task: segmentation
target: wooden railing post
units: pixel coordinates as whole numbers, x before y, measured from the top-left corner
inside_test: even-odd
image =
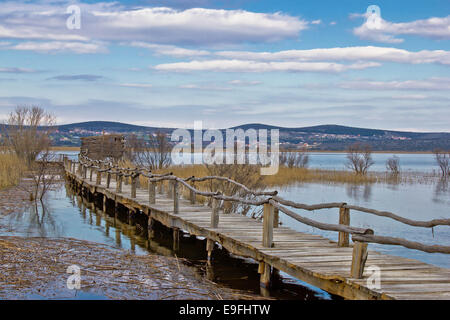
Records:
[[[117,173],[116,176],[116,192],[121,193],[122,191],[122,175],[121,173]]]
[[[100,170],[102,169],[97,169],[96,174],[96,185],[101,185],[101,182],[102,174]]]
[[[88,170],[87,165],[83,165],[83,178],[86,179],[87,177],[87,168]]]
[[[212,201],[211,221],[211,227],[214,228],[218,228],[219,222],[219,210],[220,200],[215,198],[213,198]]]
[[[160,181],[158,190],[159,192],[159,194],[164,194],[164,181],[162,181],[164,180]]]
[[[263,222],[263,240],[262,245],[265,247],[273,247],[273,235],[274,213],[274,209],[273,205],[269,203],[265,203],[264,205]]]
[[[192,190],[190,190],[190,202],[191,204],[195,204],[196,202],[196,193]],[[195,188],[195,183],[193,182],[191,182],[191,187],[194,188]]]
[[[131,198],[136,198],[137,180],[139,176],[140,175],[134,172],[131,175]]]
[[[356,241],[353,246],[352,261],[350,274],[352,278],[361,279],[363,275],[364,271],[364,269],[368,254],[367,248],[368,244],[362,242]]]
[[[150,204],[155,204],[156,202],[156,183],[152,181],[149,180],[148,183],[149,201]]]
[[[274,223],[273,227],[276,228],[278,228],[280,223],[279,220],[279,210],[278,208],[274,208]]]
[[[72,173],[75,174],[76,174],[76,162],[71,160],[70,159],[72,166]]]
[[[172,181],[168,181],[167,196],[170,198],[174,197],[173,196],[173,183]]]
[[[342,225],[349,226],[350,224],[350,209],[346,208],[346,203],[345,203],[340,207],[339,212],[339,224]],[[345,232],[339,232],[338,245],[341,247],[348,247],[349,245],[349,233]]]
[[[89,181],[94,181],[92,180],[93,176],[93,169],[91,166],[90,169],[89,173],[90,173],[89,177]]]
[[[106,178],[106,188],[110,188],[111,176],[111,174],[108,170]]]
[[[179,212],[179,207],[178,182],[177,180],[173,180],[172,184],[173,188],[172,193],[173,193],[174,207],[174,214],[178,214]]]

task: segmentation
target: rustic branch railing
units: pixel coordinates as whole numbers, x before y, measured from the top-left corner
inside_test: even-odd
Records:
[[[80,154],[78,172],[85,180],[87,175],[87,169],[91,168],[89,180],[92,181],[92,173],[96,171],[96,184],[100,186],[102,173],[107,173],[107,187],[109,187],[111,175],[115,175],[116,181],[116,192],[122,193],[122,178],[131,178],[131,198],[136,198],[139,175],[148,178],[148,198],[150,204],[156,204],[156,186],[158,182],[168,181],[171,186],[168,191],[169,195],[174,201],[174,214],[179,214],[179,185],[183,186],[190,191],[190,203],[195,204],[197,195],[212,198],[211,228],[219,228],[219,201],[230,201],[255,206],[264,206],[263,215],[263,238],[262,245],[269,248],[274,246],[273,237],[273,229],[277,227],[279,211],[299,222],[322,230],[339,232],[339,238],[338,245],[342,247],[348,247],[350,234],[354,243],[351,270],[351,276],[355,278],[361,278],[364,271],[364,267],[367,256],[367,243],[375,243],[387,245],[396,245],[431,253],[450,253],[450,246],[429,245],[400,238],[376,236],[372,229],[354,227],[350,226],[350,209],[392,219],[411,226],[430,228],[437,226],[450,226],[450,219],[435,219],[428,221],[418,221],[405,218],[390,212],[377,210],[340,203],[326,203],[310,205],[290,201],[277,196],[278,191],[271,191],[265,192],[252,190],[244,185],[226,177],[214,176],[179,178],[171,173],[157,174],[142,168],[120,168],[109,161],[91,160]],[[236,185],[247,193],[256,197],[266,197],[264,198],[251,199],[235,196],[228,196],[219,192],[203,191],[195,188],[195,182],[203,182],[209,180],[220,180]],[[334,208],[339,208],[339,224],[332,224],[320,222],[304,217],[286,207],[286,206],[309,211]],[[64,163],[69,172],[75,172],[75,163],[65,157]]]

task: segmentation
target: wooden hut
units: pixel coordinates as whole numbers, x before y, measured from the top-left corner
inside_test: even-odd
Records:
[[[101,160],[108,158],[111,158],[115,160],[123,159],[122,158],[124,154],[125,146],[125,139],[123,135],[117,134],[105,134],[105,135],[85,137],[81,138],[81,147],[80,152],[88,156],[90,159]]]

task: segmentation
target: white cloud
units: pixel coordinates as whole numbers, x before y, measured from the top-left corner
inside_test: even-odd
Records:
[[[319,25],[323,22],[319,19],[317,20],[315,20],[311,21],[311,24],[315,25]]]
[[[185,84],[178,86],[178,88],[183,89],[197,90],[216,91],[230,91],[231,89],[232,88],[212,85],[208,85],[190,84]]]
[[[0,67],[0,73],[11,73],[15,74],[26,73],[33,73],[37,72],[37,71],[33,69],[23,68],[15,68],[17,67],[10,68],[12,67],[4,68]]]
[[[223,72],[332,72],[336,73],[354,69],[366,69],[366,68],[379,66],[380,64],[372,62],[359,62],[347,65],[327,62],[263,62],[240,60],[213,60],[201,61],[195,60],[188,62],[181,62],[156,65],[154,69],[159,71],[182,72],[204,71]]]
[[[124,43],[124,45],[128,45],[134,47],[143,48],[148,49],[158,54],[176,57],[184,57],[203,56],[207,56],[211,54],[209,51],[203,50],[198,50],[188,49],[170,45],[163,45],[136,41],[129,43]]]
[[[362,39],[370,40],[379,42],[390,43],[400,43],[404,41],[403,39],[394,37],[398,35],[412,35],[435,39],[450,39],[450,16],[445,17],[432,17],[427,19],[401,23],[395,23],[384,20],[380,17],[376,24],[374,24],[367,19],[361,26],[353,29],[353,33]],[[353,17],[357,17],[357,13],[350,16]],[[367,15],[358,15],[363,16],[367,18]]]
[[[139,88],[145,89],[152,88],[153,86],[152,84],[136,83],[123,83],[119,85],[122,87]]]
[[[439,78],[435,77],[424,80],[416,80],[394,81],[350,81],[339,84],[338,87],[345,89],[366,90],[422,90],[426,91],[431,90],[450,90],[450,78]]]
[[[101,44],[97,43],[75,42],[54,41],[52,42],[24,42],[14,45],[8,47],[4,47],[3,49],[25,51],[33,51],[43,53],[52,53],[50,54],[60,53],[71,52],[79,54],[84,54],[103,53],[108,52],[107,48]]]
[[[199,8],[180,10],[163,7],[143,7],[130,9],[117,2],[83,3],[79,3],[81,10],[81,30],[70,30],[66,28],[66,21],[69,16],[66,12],[67,2],[41,1],[36,3],[7,1],[0,6],[0,38],[57,41],[89,41],[96,40],[119,41],[139,41],[162,44],[212,44],[275,41],[290,38],[297,38],[300,32],[308,27],[308,22],[296,17],[281,13],[260,13],[243,10],[223,10]]]
[[[217,52],[216,55],[226,58],[233,59],[267,61],[319,61],[323,60],[334,61],[374,61],[418,64],[425,63],[437,63],[450,65],[450,52],[442,50],[424,50],[415,52],[389,47],[363,46],[365,47],[348,47],[326,48],[303,50],[291,50],[275,52],[259,52],[237,51],[225,51]]]
[[[255,81],[237,80],[232,80],[228,82],[228,83],[235,86],[253,86],[262,84],[262,82],[260,81]]]

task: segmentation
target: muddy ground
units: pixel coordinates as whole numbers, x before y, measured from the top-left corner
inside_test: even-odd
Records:
[[[8,237],[2,236],[0,240],[0,299],[253,299],[261,297],[217,286],[212,282],[200,277],[191,269],[185,266],[182,259],[166,257],[155,255],[135,255],[123,250],[114,249],[104,245],[73,239],[61,239]],[[68,290],[67,282],[72,273],[67,273],[67,268],[73,265],[80,267],[80,290]]]

